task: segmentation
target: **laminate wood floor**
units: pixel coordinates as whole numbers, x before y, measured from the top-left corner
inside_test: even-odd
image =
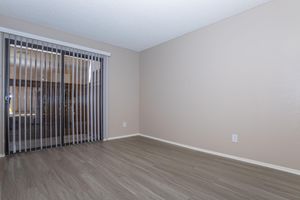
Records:
[[[215,156],[182,148],[141,137],[132,137],[132,138],[78,145],[46,150],[37,152],[23,153],[0,159],[0,186],[1,200],[81,200],[201,200],[300,200],[300,176],[290,174]]]

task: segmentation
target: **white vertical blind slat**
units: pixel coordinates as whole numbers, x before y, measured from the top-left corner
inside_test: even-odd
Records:
[[[28,95],[29,101],[29,144],[30,142],[29,147],[30,145],[29,149],[31,152],[32,147],[32,78],[33,80],[32,71],[32,51],[29,51],[29,63],[30,79],[29,96]],[[33,44],[33,42],[30,43]]]
[[[43,59],[44,61],[43,56],[43,44],[41,44],[42,48],[41,52],[40,53],[40,106],[39,108],[40,114],[39,118],[40,116],[40,148],[43,149],[43,114],[42,110],[43,106]]]
[[[28,49],[27,44],[28,46],[27,41],[25,37],[25,59],[24,68],[25,72],[24,74],[25,76],[24,81],[25,79],[24,94],[24,98],[23,96],[24,100],[24,137],[25,153],[27,150],[27,57]]]
[[[92,141],[91,140],[90,133],[90,124],[89,120],[90,116],[90,102],[89,100],[90,94],[89,90],[90,92],[90,59],[89,61],[88,59],[87,64],[87,128],[88,142]],[[89,54],[88,56],[87,54],[88,58],[89,59]]]
[[[19,61],[18,65],[19,79],[18,96],[18,125],[19,123],[18,128],[18,133],[19,131],[18,140],[18,151],[21,152],[21,144],[22,146],[21,141],[21,133],[22,129],[21,122],[21,101],[22,103],[21,98],[21,84],[22,76],[21,78],[22,72],[22,41],[20,38],[21,42],[20,46]]]
[[[16,118],[15,114],[16,110],[16,80],[17,76],[16,78],[16,55],[17,57],[16,48],[16,43],[17,41],[15,36],[14,41],[14,71],[13,88],[13,106],[12,110],[13,114],[13,152],[16,153]]]

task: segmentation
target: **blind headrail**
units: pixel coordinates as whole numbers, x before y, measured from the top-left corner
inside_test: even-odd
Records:
[[[103,51],[96,49],[91,48],[71,43],[58,40],[45,37],[37,35],[16,30],[3,27],[0,26],[0,32],[6,33],[8,34],[12,34],[29,38],[42,41],[59,45],[73,48],[90,52],[99,54],[105,56],[111,56],[111,53]]]

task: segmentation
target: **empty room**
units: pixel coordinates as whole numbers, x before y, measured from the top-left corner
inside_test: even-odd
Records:
[[[0,200],[300,200],[300,0],[295,0],[51,0],[46,1],[30,0],[0,0]]]

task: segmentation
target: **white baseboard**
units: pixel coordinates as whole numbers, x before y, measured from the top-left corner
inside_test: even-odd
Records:
[[[136,134],[122,135],[124,136],[111,137],[104,139],[104,141],[108,141],[120,139],[132,137],[137,136],[141,136],[141,134],[139,133],[134,133]]]
[[[5,157],[5,155],[4,154],[0,154],[0,158]]]
[[[222,153],[217,152],[204,149],[202,149],[195,147],[174,142],[167,140],[154,137],[142,134],[137,134],[137,135],[151,139],[166,143],[182,147],[193,150],[201,152],[210,154],[227,158],[244,162],[269,168],[277,170],[298,175],[300,175],[300,170],[293,169],[276,165],[258,161],[240,157]]]

